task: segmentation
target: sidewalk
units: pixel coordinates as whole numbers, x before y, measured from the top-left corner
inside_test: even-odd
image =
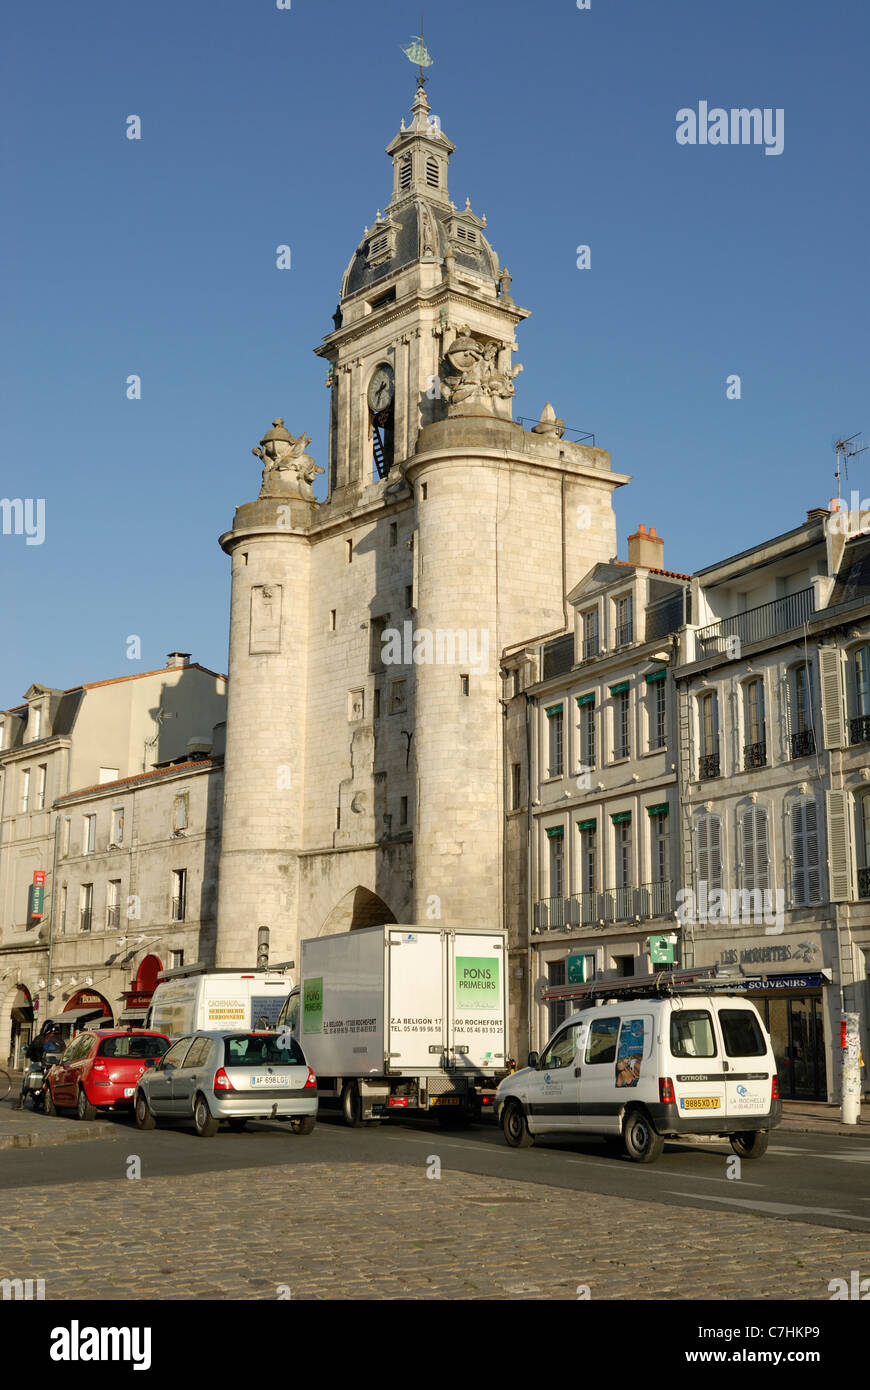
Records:
[[[110,1121],[81,1122],[67,1117],[50,1118],[41,1113],[35,1113],[29,1106],[22,1111],[15,1108],[17,1093],[0,1104],[0,1150],[8,1149],[49,1146],[95,1139],[119,1137],[124,1127]]]
[[[783,1118],[777,1132],[789,1131],[795,1133],[821,1133],[833,1136],[860,1136],[870,1139],[870,1106],[863,1104],[858,1125],[844,1125],[840,1120],[840,1106],[817,1102],[784,1101],[782,1102]]]

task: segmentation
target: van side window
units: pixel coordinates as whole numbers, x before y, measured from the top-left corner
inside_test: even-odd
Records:
[[[755,1015],[749,1009],[732,1009],[719,1011],[726,1054],[730,1057],[764,1056],[767,1050],[765,1041]]]
[[[619,1016],[594,1020],[591,1024],[585,1057],[587,1063],[591,1064],[614,1063],[616,1056],[616,1044],[620,1021]]]
[[[574,1024],[559,1033],[553,1040],[542,1056],[539,1066],[544,1069],[554,1069],[569,1066],[573,1061],[577,1047],[579,1025]]]
[[[689,1010],[676,1011],[671,1014],[670,1035],[671,1055],[678,1058],[689,1057],[713,1057],[717,1055],[716,1043],[710,1013],[705,1010]]]

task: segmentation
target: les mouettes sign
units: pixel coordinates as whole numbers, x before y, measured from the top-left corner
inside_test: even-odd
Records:
[[[809,941],[801,941],[793,947],[789,944],[783,943],[775,945],[751,946],[743,948],[732,948],[724,950],[720,953],[720,964],[724,966],[764,964],[793,961],[809,964],[814,963],[820,954],[820,947],[817,943]]]

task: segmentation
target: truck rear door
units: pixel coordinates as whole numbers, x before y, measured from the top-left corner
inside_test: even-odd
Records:
[[[449,934],[447,956],[448,1039],[449,1059],[459,1069],[498,1071],[506,1068],[506,992],[504,942],[500,935],[477,934],[457,932]]]
[[[386,947],[387,956],[386,969],[387,1050],[390,1071],[411,1072],[442,1067],[444,1063],[446,1040],[443,1002],[445,995],[445,965],[442,932],[406,932],[389,928]]]

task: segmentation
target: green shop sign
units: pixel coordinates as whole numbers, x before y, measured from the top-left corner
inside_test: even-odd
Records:
[[[584,955],[569,955],[567,959],[566,970],[566,980],[568,984],[586,983],[587,979],[587,957]]]
[[[457,957],[455,963],[455,1008],[463,1010],[495,1010],[501,1007],[500,970],[500,960],[488,957]]]
[[[303,984],[303,1034],[322,1033],[323,1017],[323,981],[322,977],[306,979]]]
[[[650,959],[652,964],[675,964],[675,944],[664,935],[654,935],[649,938]]]

